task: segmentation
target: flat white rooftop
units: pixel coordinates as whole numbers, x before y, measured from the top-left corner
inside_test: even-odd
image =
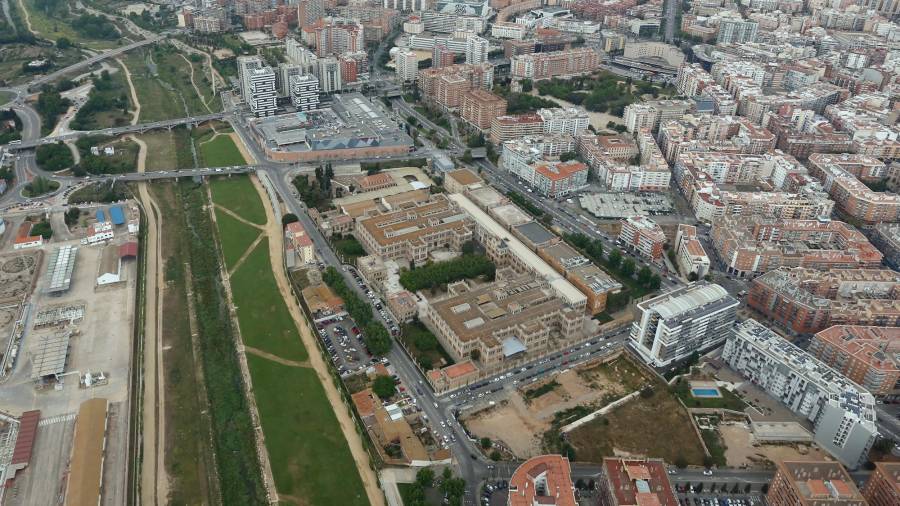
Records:
[[[473,202],[464,195],[460,194],[449,194],[448,198],[454,201],[473,218],[480,227],[495,236],[505,240],[509,246],[511,252],[519,258],[533,270],[547,280],[551,286],[567,303],[577,306],[586,304],[586,296],[523,243],[482,210]]]

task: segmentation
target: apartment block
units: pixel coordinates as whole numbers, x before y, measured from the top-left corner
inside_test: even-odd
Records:
[[[572,480],[569,459],[560,455],[543,455],[529,459],[519,466],[512,475],[509,482],[509,492],[507,504],[511,506],[532,506],[536,505],[559,506],[577,506],[575,495],[575,488]]]
[[[464,242],[473,239],[473,224],[464,211],[444,195],[438,194],[426,202],[407,205],[397,210],[359,219],[356,224],[355,235],[370,255],[378,255],[385,259],[397,259],[420,264],[428,260],[429,254],[432,250],[449,247],[458,251]]]
[[[491,128],[492,123],[495,118],[502,116],[506,113],[507,101],[501,97],[483,89],[476,89],[463,94],[460,110],[460,115],[463,120],[470,125],[480,131],[485,132]]]
[[[685,100],[660,100],[648,102],[642,102],[631,104],[625,107],[623,117],[628,132],[635,133],[645,128],[655,132],[660,125],[672,120],[680,119],[692,109],[693,105],[691,101]]]
[[[722,359],[732,368],[796,414],[804,417],[813,424],[814,440],[845,466],[854,469],[867,461],[868,453],[878,434],[876,423],[875,400],[871,394],[841,374],[755,320],[751,319],[736,324],[722,351]]]
[[[532,186],[536,186],[536,178],[535,165],[550,159],[557,159],[564,153],[575,151],[575,139],[567,135],[537,135],[504,142],[499,163],[499,167],[512,173]]]
[[[709,273],[710,265],[710,260],[705,251],[697,236],[697,231],[695,226],[684,224],[679,224],[676,234],[675,241],[675,250],[676,262],[682,275],[687,276],[693,273],[698,279],[703,277]]]
[[[725,341],[731,333],[731,325],[735,321],[738,302],[720,285],[699,281],[636,304],[636,317],[629,336],[629,344],[651,366],[660,368],[667,367],[697,352],[711,348]]]
[[[662,459],[611,458],[603,458],[602,470],[598,488],[603,499],[600,503],[609,506],[632,506],[636,505],[659,506],[679,506],[679,502],[669,479],[667,465]]]
[[[779,267],[801,267],[826,270],[832,269],[875,268],[881,265],[883,255],[868,241],[864,235],[846,223],[824,219],[808,220],[780,219],[756,217],[725,216],[715,221],[711,233],[712,244],[719,257],[726,265],[727,272],[740,277],[751,277]]]
[[[394,55],[395,69],[398,79],[405,82],[412,82],[416,80],[418,72],[418,60],[415,52],[408,50],[402,49]]]
[[[598,68],[601,60],[599,54],[595,50],[588,48],[581,48],[562,51],[517,55],[511,58],[511,74],[514,78],[540,80],[578,75],[592,72]]]
[[[842,214],[852,220],[859,223],[862,228],[871,228],[880,223],[900,221],[900,196],[891,193],[874,191],[860,181],[857,176],[846,170],[836,163],[830,163],[826,160],[836,157],[829,155],[811,155],[815,157],[816,163],[810,163],[810,174],[820,179],[824,190],[828,192]],[[869,166],[858,172],[874,175],[869,176],[868,180],[878,180],[879,176],[873,174],[884,174],[884,167],[882,163],[881,167],[875,166]]]
[[[547,134],[564,135],[569,135],[576,137],[582,134],[588,129],[589,119],[587,112],[583,108],[570,107],[568,108],[551,108],[539,109],[537,113],[543,120],[543,132]]]
[[[839,463],[825,461],[784,461],[776,463],[776,473],[770,485],[765,501],[771,506],[867,506],[866,502],[857,489],[852,478]]]
[[[418,73],[417,85],[424,97],[447,109],[456,109],[460,104],[464,93],[474,89],[484,89],[489,90],[493,82],[493,67],[488,63],[477,65],[455,65],[439,68],[432,68],[423,70]]]
[[[588,171],[588,166],[581,162],[574,160],[566,162],[537,162],[533,167],[534,176],[533,177],[535,190],[550,198],[561,198],[583,188],[587,185]]]
[[[586,310],[588,315],[595,315],[605,310],[609,294],[617,293],[623,288],[621,284],[572,247],[563,242],[556,242],[550,245],[537,248],[538,255],[560,273],[587,297],[587,303]]]
[[[893,393],[900,377],[900,328],[846,325],[836,325],[816,333],[809,346],[809,353],[841,373],[876,396],[885,396]]]
[[[622,227],[617,240],[621,242],[623,246],[637,252],[652,261],[659,261],[662,257],[665,245],[667,241],[666,237],[662,229],[655,222],[648,218],[643,216],[629,217],[622,221]]]
[[[779,268],[756,278],[752,281],[746,301],[749,306],[763,314],[770,320],[797,333],[812,334],[835,325],[867,325],[888,327],[900,325],[900,275],[893,271],[885,269],[835,269],[827,272],[803,268]]]
[[[862,494],[868,502],[868,506],[889,506],[900,504],[900,463],[894,462],[876,462],[874,470],[865,484],[862,489]]]
[[[831,215],[834,204],[824,192],[812,191],[803,191],[799,193],[777,192],[738,192],[721,190],[717,185],[711,184],[697,183],[690,198],[691,206],[697,219],[707,223],[712,223],[719,218],[727,216],[754,216],[765,218],[811,220]]]
[[[271,67],[264,67],[262,68],[252,69],[246,72],[247,90],[244,98],[254,115],[258,117],[274,116],[277,109],[277,97],[278,93],[276,85],[276,77],[275,73]]]
[[[737,44],[751,42],[755,41],[758,28],[758,23],[754,21],[734,20],[722,20],[719,25],[719,30],[716,40],[718,44]]]
[[[490,141],[495,144],[499,145],[506,141],[517,139],[529,136],[542,134],[544,130],[544,120],[540,115],[533,113],[534,114],[512,115],[502,115],[494,118],[491,123],[490,137]]]
[[[300,111],[309,111],[318,109],[319,99],[319,83],[317,78],[312,75],[303,75],[299,76],[293,76],[290,81],[290,94],[293,105]]]
[[[699,96],[705,87],[715,84],[715,80],[700,64],[694,63],[692,64],[682,64],[679,68],[676,77],[675,86],[680,95],[691,97]]]
[[[528,274],[519,274],[511,268],[497,270],[496,282],[476,287],[463,280],[448,286],[449,297],[429,302],[424,316],[433,326],[437,338],[456,361],[468,360],[475,349],[479,351],[478,362],[485,367],[500,367],[504,361],[527,358],[567,346],[582,336],[583,312],[568,306],[545,279]]]
[[[900,224],[894,223],[883,223],[875,226],[872,230],[869,237],[872,243],[883,253],[885,262],[889,266],[895,269],[900,269]]]

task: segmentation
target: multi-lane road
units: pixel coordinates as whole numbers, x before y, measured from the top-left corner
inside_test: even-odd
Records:
[[[12,152],[31,149],[41,145],[64,141],[74,140],[82,137],[95,135],[116,136],[131,133],[142,133],[152,130],[166,128],[170,128],[181,125],[197,125],[209,121],[222,119],[226,113],[214,113],[205,115],[194,116],[116,127],[87,131],[68,131],[63,134],[21,141],[20,143],[8,145],[7,149]],[[17,109],[32,109],[19,105]]]

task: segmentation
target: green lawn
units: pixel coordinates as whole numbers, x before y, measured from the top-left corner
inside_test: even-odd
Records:
[[[215,167],[239,165],[244,165],[246,161],[229,135],[220,135],[209,141],[203,143],[199,145],[201,155],[204,167]]]
[[[262,225],[266,224],[266,214],[263,206],[257,195],[256,191],[248,177],[241,176],[237,177],[218,178],[212,181],[210,185],[214,202],[238,214],[248,221]]]
[[[11,92],[5,91],[0,91],[0,105],[7,103],[15,97],[15,94]]]
[[[271,266],[268,251],[268,239],[263,239],[230,278],[234,302],[236,306],[242,338],[246,345],[277,355],[282,358],[292,360],[305,360],[308,356],[286,305],[277,288]]]
[[[339,427],[333,409],[346,409],[342,406],[331,407],[313,369],[290,367],[248,354],[247,361],[251,372],[254,390],[270,457],[277,491],[287,499],[292,498],[294,503],[315,506],[341,505],[346,506],[369,504],[359,475],[347,444]]]
[[[219,230],[220,240],[227,269],[231,270],[250,245],[256,240],[261,231],[253,228],[222,211],[217,209],[216,214],[217,225]]]

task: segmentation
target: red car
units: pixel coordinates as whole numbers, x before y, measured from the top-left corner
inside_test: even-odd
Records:
[[[355,335],[359,335],[360,334],[360,330],[356,327],[354,327],[353,326],[352,331]]]

